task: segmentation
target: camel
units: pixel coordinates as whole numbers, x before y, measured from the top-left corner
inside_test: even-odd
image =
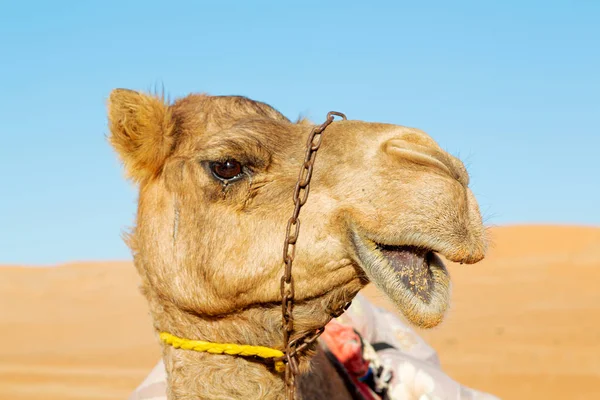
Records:
[[[257,346],[284,351],[280,281],[283,272],[282,251],[286,225],[294,207],[292,197],[306,149],[306,139],[315,125],[304,119],[293,122],[267,104],[244,97],[194,94],[170,102],[163,96],[115,88],[108,100],[109,140],[121,160],[128,178],[140,187],[136,223],[127,237],[156,331],[191,340]],[[470,179],[461,161],[444,151],[429,135],[417,129],[389,124],[337,119],[325,129],[312,176],[310,195],[300,214],[302,223],[293,266],[295,293],[292,339],[301,337],[323,326],[368,283],[373,282],[411,323],[421,327],[433,327],[440,323],[449,304],[450,278],[439,254],[454,262],[473,264],[484,258],[487,241],[476,199],[468,186]],[[270,363],[250,357],[192,351],[162,343],[170,399],[284,399],[285,388],[284,375]],[[299,355],[296,399],[350,399],[351,393],[316,341]]]

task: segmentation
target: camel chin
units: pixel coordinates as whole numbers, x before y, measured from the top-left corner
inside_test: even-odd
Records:
[[[361,235],[354,233],[352,240],[360,266],[369,279],[373,283],[389,298],[408,321],[422,328],[431,328],[439,324],[442,320],[450,302],[450,277],[443,262],[435,252],[424,246],[410,246],[378,243],[368,239]]]

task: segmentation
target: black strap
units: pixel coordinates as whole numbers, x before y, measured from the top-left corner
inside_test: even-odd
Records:
[[[373,349],[377,352],[388,349],[395,349],[395,347],[385,342],[378,342],[372,344]]]

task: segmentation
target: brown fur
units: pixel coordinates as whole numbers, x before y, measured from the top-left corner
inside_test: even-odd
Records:
[[[279,282],[282,271],[281,253],[286,223],[293,208],[291,197],[312,125],[303,120],[294,124],[270,106],[243,97],[191,95],[167,105],[161,98],[124,90],[114,90],[109,101],[110,141],[124,162],[127,174],[140,184],[137,223],[128,239],[157,330],[192,339],[267,346],[282,349]],[[419,130],[386,124],[347,121],[330,124],[317,157],[310,197],[301,214],[302,227],[293,271],[296,284],[295,336],[324,325],[330,312],[351,299],[371,278],[386,292],[410,320],[423,326],[437,325],[447,306],[449,283],[446,273],[437,273],[431,282],[430,303],[398,284],[371,247],[376,243],[414,245],[434,250],[455,261],[475,262],[483,258],[485,247],[484,233],[476,201],[468,188],[468,176],[461,162],[443,151],[431,138]],[[245,359],[176,350],[166,345],[163,355],[169,376],[169,399],[282,399],[283,380],[270,366]],[[303,358],[300,395],[307,399],[349,397],[316,348]],[[234,158],[246,166],[244,179],[224,185],[212,176],[206,163]],[[310,364],[313,354],[319,362]]]

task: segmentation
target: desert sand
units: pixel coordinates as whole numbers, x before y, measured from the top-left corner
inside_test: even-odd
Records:
[[[446,372],[461,383],[495,394],[505,399],[600,399],[600,227],[512,226],[491,229],[493,243],[486,260],[473,266],[448,264],[454,283],[452,307],[444,323],[432,330],[419,331],[438,352]],[[0,399],[79,399],[125,399],[147,374],[160,357],[159,345],[153,333],[145,303],[137,289],[138,279],[131,262],[80,262],[48,268],[0,266]],[[385,307],[390,306],[372,286],[364,291],[374,301]]]

